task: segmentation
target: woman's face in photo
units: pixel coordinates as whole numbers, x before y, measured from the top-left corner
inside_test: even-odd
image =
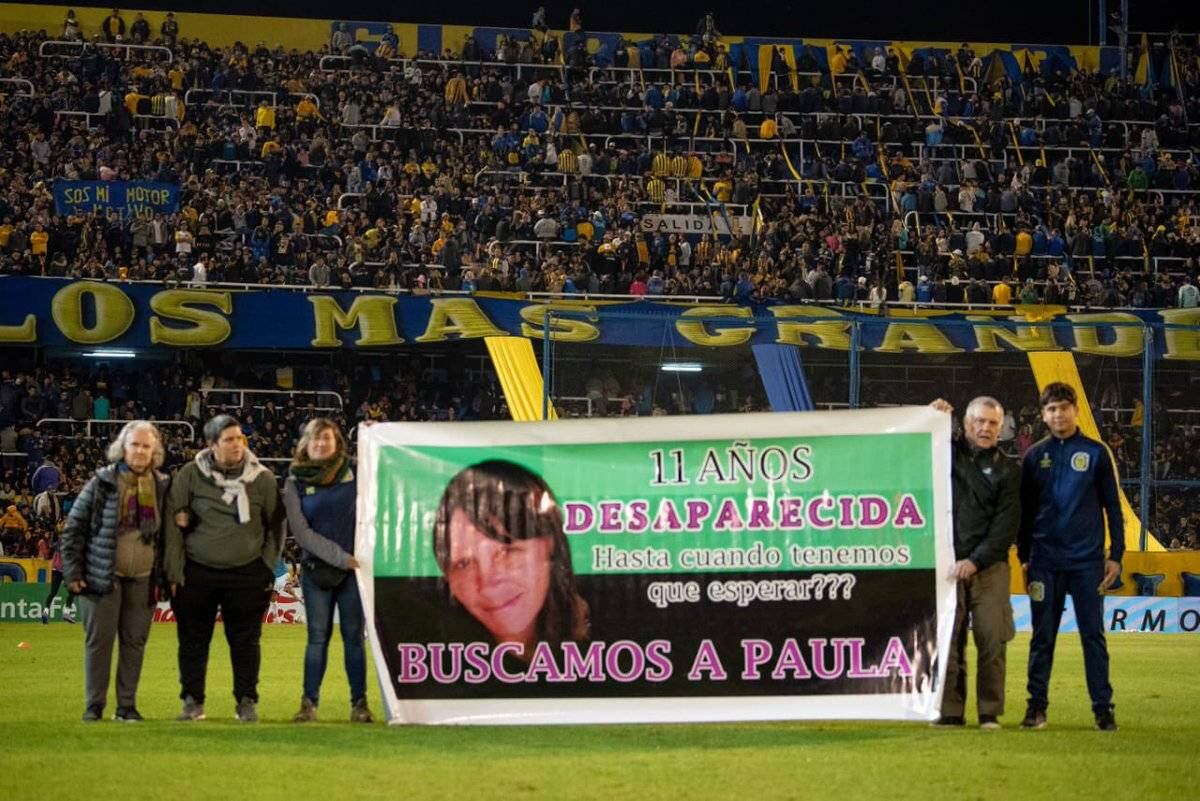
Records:
[[[550,559],[554,546],[552,538],[544,537],[504,542],[492,538],[474,524],[463,510],[455,508],[449,523],[450,554],[446,577],[452,594],[499,642],[519,642],[530,646],[536,638],[536,622],[550,588]],[[507,534],[502,527],[497,526],[499,535]]]

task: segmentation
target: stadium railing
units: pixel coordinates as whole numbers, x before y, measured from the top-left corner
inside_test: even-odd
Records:
[[[327,390],[292,390],[215,387],[199,389],[206,407],[210,409],[247,409],[247,396],[268,396],[268,400],[276,397],[319,400],[323,398],[327,399],[327,403],[314,403],[296,404],[318,411],[342,411],[344,407],[344,399],[339,393]],[[215,403],[210,401],[210,396],[236,396],[236,402],[226,403]],[[251,403],[249,408],[260,409],[265,408],[265,401],[257,404]]]
[[[40,43],[37,56],[45,58],[69,58],[83,55],[89,47],[112,52],[122,55],[129,61],[133,53],[164,56],[167,63],[174,62],[174,53],[170,48],[158,45],[143,45],[128,43],[115,43],[79,40],[45,40]]]
[[[123,426],[129,421],[121,419],[117,420],[89,418],[77,420],[73,418],[42,418],[35,422],[35,428],[41,429],[45,426],[65,426],[69,429],[73,429],[81,425],[85,428],[83,436],[89,437],[96,436],[97,432],[93,432],[93,427],[108,426]],[[195,432],[193,424],[184,421],[156,421],[156,425],[166,428],[179,428],[187,431],[189,439],[195,440]]]
[[[32,82],[24,78],[6,77],[0,77],[0,84],[12,85],[18,87],[24,87],[24,89],[19,88],[11,93],[13,96],[33,98],[37,96],[35,88]]]

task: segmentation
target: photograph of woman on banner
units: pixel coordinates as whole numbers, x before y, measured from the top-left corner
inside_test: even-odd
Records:
[[[449,483],[438,506],[434,535],[435,555],[451,597],[491,634],[496,643],[513,642],[525,645],[524,657],[527,661],[539,640],[556,646],[565,641],[584,641],[589,637],[589,606],[577,591],[560,507],[543,479],[515,463],[491,459],[461,470]]]

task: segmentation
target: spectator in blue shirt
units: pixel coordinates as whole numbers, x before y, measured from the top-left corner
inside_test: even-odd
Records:
[[[743,84],[736,89],[733,94],[730,101],[731,108],[738,113],[745,113],[748,108],[748,100],[746,86]]]

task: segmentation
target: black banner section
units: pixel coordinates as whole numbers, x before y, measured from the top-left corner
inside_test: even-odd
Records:
[[[822,574],[809,572],[603,575],[577,576],[577,584],[591,611],[590,638],[577,643],[540,643],[523,659],[517,644],[495,644],[485,629],[451,599],[441,578],[375,578],[376,629],[397,699],[652,697],[775,695],[894,694],[932,687],[936,673],[937,614],[934,570],[921,569]]]

